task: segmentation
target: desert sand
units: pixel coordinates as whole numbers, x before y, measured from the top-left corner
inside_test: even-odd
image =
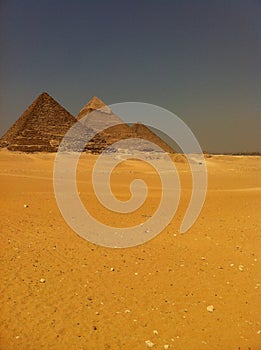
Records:
[[[8,350],[52,349],[56,350],[123,349],[141,350],[151,347],[157,349],[189,350],[213,349],[225,350],[261,349],[260,291],[261,287],[260,258],[261,157],[212,156],[206,159],[208,170],[209,182],[206,200],[199,218],[189,231],[184,234],[179,234],[179,227],[191,195],[191,175],[186,163],[177,163],[182,185],[182,195],[180,205],[172,222],[155,238],[143,245],[124,249],[112,249],[95,245],[78,236],[66,223],[60,213],[54,197],[52,175],[55,154],[25,154],[0,150],[1,219],[1,324],[0,349]],[[79,191],[86,208],[101,220],[110,225],[126,226],[145,221],[156,210],[160,185],[157,177],[145,163],[134,160],[124,163],[116,168],[112,178],[112,190],[117,198],[128,199],[128,186],[132,178],[141,176],[152,187],[149,199],[141,209],[131,215],[113,215],[99,205],[91,188],[91,170],[97,156],[84,155],[78,167]]]

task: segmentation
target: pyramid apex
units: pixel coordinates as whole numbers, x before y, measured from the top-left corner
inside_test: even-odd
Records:
[[[99,104],[105,105],[103,101],[102,101],[95,95],[94,95],[89,102],[89,103],[94,102],[101,103]]]
[[[37,97],[42,97],[46,96],[51,97],[48,93],[44,91],[45,92],[43,92]]]
[[[96,96],[93,96],[89,102],[81,109],[77,117],[78,120],[95,110],[98,110],[104,113],[111,114],[111,111],[109,107],[105,105],[105,103]]]
[[[35,103],[39,103],[46,99],[49,100],[54,100],[48,93],[44,91],[45,92],[40,93],[35,99],[34,101]]]

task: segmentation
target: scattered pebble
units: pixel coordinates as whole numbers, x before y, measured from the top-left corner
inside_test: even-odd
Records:
[[[146,340],[145,342],[148,347],[151,348],[155,345],[154,343],[149,340]]]
[[[137,271],[136,273],[135,271],[134,275],[138,275]]]
[[[128,308],[127,310],[126,308],[125,313],[130,313],[131,312]]]
[[[208,307],[207,305],[207,311],[209,312],[213,312],[214,310],[214,306],[213,305],[209,305]]]
[[[239,265],[238,269],[241,271],[245,270],[244,269],[244,266],[243,265]]]
[[[153,333],[156,335],[158,335],[158,331],[157,330],[153,330]]]
[[[169,345],[167,344],[165,344],[164,347],[164,349],[167,349],[165,350],[169,349]]]
[[[40,281],[41,283],[45,283],[47,281],[43,278],[41,278]]]
[[[14,338],[18,339],[20,338],[20,337],[19,335]]]

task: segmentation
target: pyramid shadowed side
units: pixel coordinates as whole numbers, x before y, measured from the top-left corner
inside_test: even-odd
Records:
[[[35,99],[34,101],[25,111],[20,117],[3,136],[0,140],[0,146],[13,151],[32,152],[53,152],[57,151],[59,145],[66,132],[77,120],[64,108],[48,94],[44,92]]]

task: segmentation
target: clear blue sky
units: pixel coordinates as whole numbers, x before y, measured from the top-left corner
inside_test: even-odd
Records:
[[[54,0],[2,0],[0,4],[1,53],[0,70],[1,78],[0,97],[1,135],[6,131],[27,107],[42,91],[46,91],[51,95],[73,114],[77,115],[79,111],[94,94],[108,104],[129,101],[137,101],[156,104],[172,111],[186,122],[195,134],[204,150],[216,152],[243,151],[261,151],[261,145],[261,90],[261,2],[257,0],[137,0],[128,1],[108,0],[78,1]]]

